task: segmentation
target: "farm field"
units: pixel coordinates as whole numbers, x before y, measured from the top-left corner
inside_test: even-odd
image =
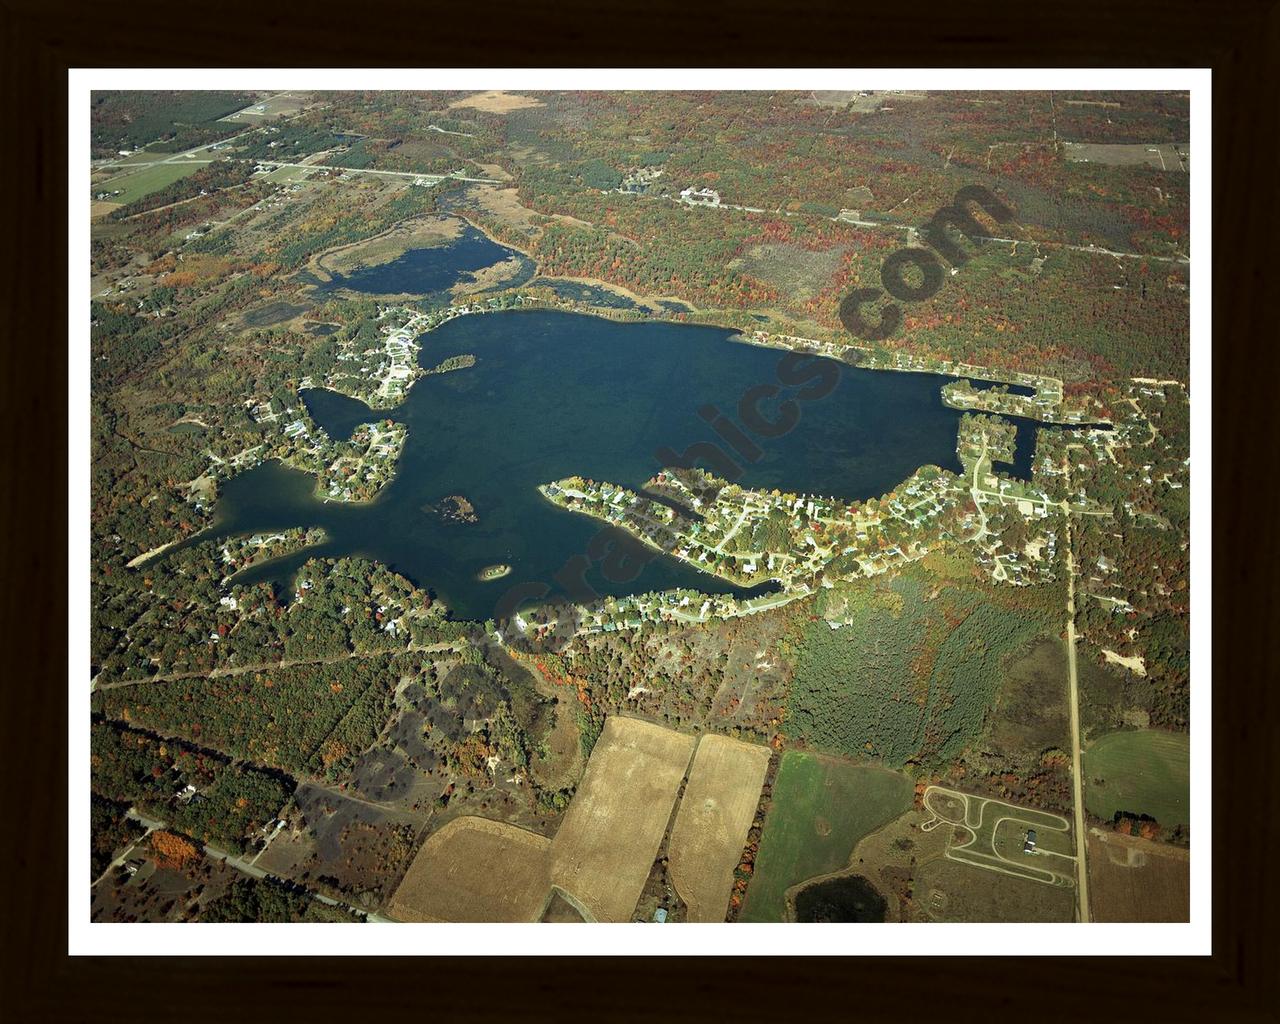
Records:
[[[176,161],[172,163],[162,163],[117,175],[92,185],[92,191],[95,195],[100,192],[114,192],[119,189],[121,194],[112,196],[110,202],[124,205],[140,199],[184,177],[208,166],[203,163]]]
[[[855,845],[863,837],[910,808],[914,786],[907,776],[881,768],[856,765],[835,758],[789,750],[782,758],[772,792],[772,802],[765,824],[753,879],[748,887],[741,920],[753,922],[783,921],[786,916],[786,893],[789,888],[813,877],[838,871],[846,866]]]
[[[461,817],[448,823],[426,840],[387,907],[398,920],[416,922],[533,922],[542,915],[550,894],[548,867],[549,839],[515,826],[476,817]]]
[[[1092,920],[1103,922],[1144,922],[1163,923],[1186,922],[1190,920],[1190,855],[1187,849],[1094,828],[1089,830],[1088,845]]]
[[[641,720],[610,716],[597,741],[581,783],[551,845],[551,882],[597,921],[626,921],[631,918],[659,849],[695,744],[695,738]]]
[[[668,849],[669,869],[676,889],[687,906],[687,920],[694,922],[723,921],[733,885],[734,874],[753,820],[770,758],[770,748],[717,735],[704,735],[699,742],[671,835]]]
[[[1190,825],[1189,760],[1189,735],[1155,730],[1111,732],[1090,744],[1084,753],[1085,801],[1089,813],[1104,820],[1111,820],[1117,812],[1148,815],[1167,829]]]

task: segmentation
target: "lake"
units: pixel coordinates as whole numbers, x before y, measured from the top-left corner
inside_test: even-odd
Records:
[[[505,288],[518,287],[531,279],[535,271],[533,261],[518,252],[493,241],[474,227],[464,223],[458,236],[441,245],[410,249],[394,260],[380,264],[357,268],[346,274],[333,272],[329,281],[319,286],[319,292],[328,293],[344,289],[365,294],[386,295],[440,295],[461,281],[465,281],[475,272],[506,261],[520,264],[518,271],[501,286]]]
[[[620,595],[686,586],[710,593],[749,593],[664,556],[653,557],[633,581],[606,580],[593,542],[603,524],[550,505],[535,488],[573,473],[637,489],[669,460],[658,453],[719,440],[709,421],[718,409],[739,424],[738,403],[754,388],[773,385],[778,392],[757,405],[764,417],[777,420],[779,403],[792,398],[801,415],[795,428],[775,439],[753,435],[755,460],[738,459],[741,485],[860,499],[882,495],[926,463],[960,472],[955,450],[959,413],[942,405],[939,389],[950,377],[864,370],[816,357],[800,359],[809,376],[780,383],[779,363],[796,355],[730,341],[727,329],[660,322],[623,323],[559,311],[511,311],[458,317],[421,338],[424,367],[463,353],[477,357],[474,367],[419,379],[402,406],[375,415],[363,403],[329,391],[308,389],[302,395],[315,421],[333,436],[346,439],[357,424],[385,415],[408,425],[408,439],[394,480],[367,506],[321,501],[314,496],[314,478],[271,462],[226,482],[219,499],[212,533],[220,536],[298,526],[323,526],[331,539],[319,549],[253,567],[236,581],[273,580],[286,587],[306,557],[357,554],[378,560],[442,597],[457,616],[484,620],[513,586],[542,582],[563,598],[556,574],[591,550],[596,555],[584,578],[600,594]],[[455,494],[471,502],[477,522],[451,522],[431,509]],[[1017,474],[1029,474],[1035,425],[1022,422]],[[811,398],[818,370],[839,380],[829,395]],[[512,566],[509,576],[481,582],[476,575],[495,563]]]

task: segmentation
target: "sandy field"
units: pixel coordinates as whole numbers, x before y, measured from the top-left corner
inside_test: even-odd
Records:
[[[723,922],[733,886],[733,873],[740,860],[757,807],[770,756],[769,748],[717,735],[704,735],[698,744],[686,789],[672,830],[668,850],[669,871],[677,891],[687,906],[688,922]]]
[[[544,106],[541,101],[533,98],[494,90],[489,90],[457,100],[448,105],[451,109],[469,107],[489,112],[502,113],[520,109]]]

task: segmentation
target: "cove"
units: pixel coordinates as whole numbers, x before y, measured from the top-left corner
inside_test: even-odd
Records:
[[[209,537],[321,525],[330,536],[324,546],[253,567],[235,579],[245,584],[268,579],[286,588],[306,558],[359,555],[378,560],[441,596],[457,618],[487,619],[511,586],[535,581],[552,587],[551,601],[565,594],[555,577],[572,558],[587,553],[602,524],[550,505],[536,486],[573,474],[637,489],[664,465],[656,454],[665,447],[680,453],[696,442],[720,442],[704,415],[710,405],[736,421],[739,402],[750,389],[774,383],[779,393],[757,407],[769,420],[778,420],[778,403],[793,398],[802,412],[795,429],[777,438],[754,437],[760,452],[756,461],[739,460],[741,485],[859,499],[885,494],[925,463],[960,472],[955,450],[960,412],[943,406],[939,389],[952,377],[865,370],[816,357],[807,359],[839,368],[838,385],[824,398],[803,400],[805,386],[779,384],[778,364],[788,353],[733,342],[728,329],[663,322],[626,323],[559,311],[506,311],[457,318],[421,337],[424,367],[462,353],[476,356],[474,367],[418,379],[401,407],[378,411],[327,390],[302,392],[313,419],[332,436],[345,439],[359,423],[386,416],[407,425],[409,434],[394,479],[366,506],[323,501],[314,496],[315,478],[271,462],[244,473],[223,485]],[[610,582],[595,562],[584,578],[602,596],[686,587],[709,593],[752,593],[659,555],[631,582]],[[460,495],[474,508],[475,522],[455,522],[434,512],[444,498]],[[1029,471],[1035,423],[1019,423],[1019,473]],[[485,566],[511,565],[509,576],[487,582],[477,578]]]

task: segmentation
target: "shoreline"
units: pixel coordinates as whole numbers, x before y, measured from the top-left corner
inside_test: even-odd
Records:
[[[839,355],[823,351],[814,351],[808,346],[813,343],[833,348],[839,343],[797,338],[797,345],[775,343],[772,338],[792,337],[771,334],[768,342],[757,341],[747,329],[722,321],[723,310],[702,308],[678,296],[641,294],[621,285],[591,276],[555,275],[551,279],[604,289],[632,301],[647,318],[676,323],[689,322],[674,319],[674,315],[709,317],[709,321],[699,321],[691,325],[710,326],[735,333],[731,340],[753,345],[820,356],[839,360]],[[973,364],[958,364],[963,370],[938,367],[887,366],[858,362],[856,366],[863,369],[936,374],[962,380],[975,380],[998,384],[1030,386],[1016,378],[1023,372]],[[441,215],[455,218],[478,231],[494,244],[519,254],[533,263],[535,280],[545,276],[542,265],[527,247],[499,238],[489,227],[475,219],[466,210],[450,210]],[[581,303],[577,308],[564,309],[616,321],[621,310]],[[345,245],[313,258],[319,263],[329,255],[396,232],[395,226],[372,238]],[[1041,381],[1047,380],[1057,385],[1048,392],[1056,392],[1060,406],[1063,398],[1062,382],[1054,378],[1042,378],[1036,384],[1037,398],[1047,393]],[[1078,424],[1083,421],[1065,420],[1060,412],[1048,416],[1011,413],[1050,423]],[[370,297],[408,303],[419,297],[408,293],[389,294]],[[984,411],[1002,414],[999,409],[981,409],[982,399],[972,410],[950,404],[944,394],[942,404],[965,411]],[[661,305],[665,301],[679,303],[689,308],[679,311],[670,310]],[[843,347],[859,352],[870,352],[867,348],[850,343]],[[740,311],[751,316],[754,311],[747,309]]]

